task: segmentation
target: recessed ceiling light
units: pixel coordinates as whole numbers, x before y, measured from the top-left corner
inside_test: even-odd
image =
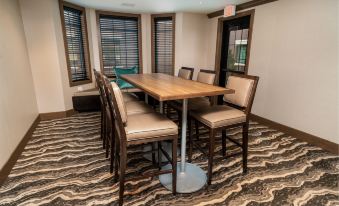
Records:
[[[120,5],[127,7],[134,7],[136,5],[132,3],[123,3]]]
[[[199,2],[201,6],[202,2],[202,1]]]

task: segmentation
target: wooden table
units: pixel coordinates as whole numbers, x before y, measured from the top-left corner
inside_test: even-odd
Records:
[[[139,88],[149,95],[160,101],[160,111],[163,112],[163,101],[183,99],[182,119],[181,150],[181,162],[178,163],[177,176],[177,192],[182,193],[190,193],[198,190],[204,186],[206,182],[206,174],[201,168],[196,165],[190,163],[186,163],[185,159],[186,153],[186,141],[187,119],[187,103],[189,98],[208,96],[214,96],[234,93],[234,90],[222,87],[210,85],[169,75],[158,73],[151,74],[138,74],[122,75],[121,78],[133,85]],[[159,178],[161,183],[169,190],[172,188],[171,183],[172,176],[167,174],[159,176]],[[169,164],[164,167],[165,170],[172,166]]]

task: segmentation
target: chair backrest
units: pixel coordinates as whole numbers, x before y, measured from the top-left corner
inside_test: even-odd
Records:
[[[107,91],[108,103],[110,107],[111,113],[113,113],[112,124],[114,129],[117,133],[118,138],[120,141],[120,147],[122,147],[123,148],[127,140],[126,139],[126,134],[125,127],[127,123],[127,115],[125,105],[123,100],[121,91],[120,89],[115,82],[111,82],[108,78],[104,76],[104,79],[105,87]]]
[[[216,75],[215,71],[209,70],[203,70],[201,69],[198,74],[197,79],[197,81],[202,83],[211,84],[211,85],[215,84]]]
[[[116,83],[114,82],[110,82],[107,77],[104,77],[104,79],[106,86],[108,89],[108,97],[109,102],[114,110],[114,114],[115,114],[117,119],[121,119],[121,123],[125,125],[126,123],[127,125],[127,112],[126,107],[124,102],[122,93],[120,89]]]
[[[105,94],[103,88],[103,84],[101,72],[100,74],[98,71],[94,70],[94,73],[97,86],[99,89],[100,98],[102,109],[104,109],[106,104],[105,103],[105,97],[106,99]]]
[[[255,76],[245,75],[233,74],[228,78],[226,87],[230,89],[236,90],[234,94],[228,94],[224,95],[224,101],[231,104],[245,109],[245,113],[248,114],[251,110],[259,78],[259,77]]]
[[[178,77],[188,80],[192,80],[194,71],[194,68],[183,67],[179,70]]]

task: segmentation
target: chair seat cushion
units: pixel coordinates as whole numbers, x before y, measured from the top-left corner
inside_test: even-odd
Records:
[[[192,116],[203,123],[212,128],[216,128],[220,127],[227,126],[239,123],[242,123],[246,121],[246,116],[244,112],[240,110],[224,105],[216,105],[218,106],[213,106],[202,108],[200,108],[196,110],[192,110],[190,114]]]
[[[141,114],[146,113],[151,113],[155,111],[150,107],[150,106],[143,102],[139,101],[132,101],[128,102],[125,102],[127,113],[127,115]]]
[[[127,126],[125,127],[126,133],[127,141],[133,141],[137,140],[153,138],[163,136],[177,135],[178,133],[178,128],[176,124],[172,121],[170,120],[158,113],[147,113],[149,114],[144,114],[132,115],[128,116]]]
[[[123,98],[125,103],[126,102],[135,101],[139,101],[137,97],[134,95],[127,92],[122,92]]]
[[[193,98],[188,100],[188,110],[192,110],[199,109],[201,107],[208,107],[210,106],[210,102],[208,98],[206,97],[196,97],[198,98]],[[175,101],[170,101],[169,104],[172,107],[178,110],[182,110],[182,100],[173,100]]]

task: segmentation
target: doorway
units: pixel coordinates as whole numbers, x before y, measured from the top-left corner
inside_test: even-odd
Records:
[[[252,32],[252,28],[254,16],[254,9],[249,11],[243,12],[231,17],[222,17],[218,19],[218,33],[217,42],[216,65],[216,72],[218,76],[218,85],[224,87],[227,82],[228,76],[233,73],[243,74],[247,74],[247,72],[250,54],[250,48]],[[220,104],[222,101],[222,96],[217,99]]]

